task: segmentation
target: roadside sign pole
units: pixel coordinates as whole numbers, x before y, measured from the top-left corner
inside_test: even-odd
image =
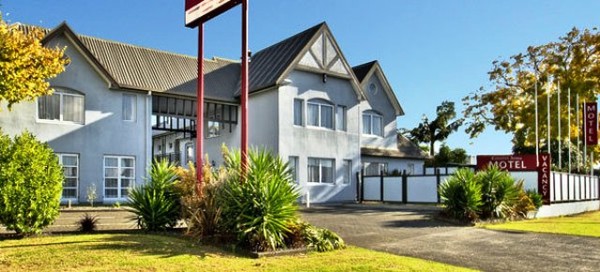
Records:
[[[245,180],[248,164],[248,56],[249,53],[248,48],[248,0],[242,0],[242,42],[241,87],[241,124],[242,128],[241,133],[241,144],[242,174],[243,180]]]
[[[196,124],[196,168],[197,180],[196,191],[198,196],[202,196],[203,178],[203,143],[202,143],[204,136],[204,69],[203,65],[204,39],[204,23],[200,22],[198,25],[198,59],[197,57],[198,65],[197,94],[197,110],[196,114],[197,119]]]

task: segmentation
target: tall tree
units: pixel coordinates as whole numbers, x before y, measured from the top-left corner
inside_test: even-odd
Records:
[[[415,128],[409,131],[408,136],[413,142],[422,143],[429,143],[429,154],[433,157],[435,153],[434,149],[435,145],[435,142],[447,139],[450,134],[455,131],[463,124],[463,118],[455,119],[456,115],[454,102],[447,101],[443,101],[440,106],[438,106],[436,111],[437,116],[434,120],[430,121],[427,116],[423,115],[421,123]]]
[[[489,124],[498,130],[513,134],[513,147],[518,150],[535,150],[536,140],[535,121],[535,104],[537,88],[538,116],[540,146],[547,146],[547,134],[550,129],[551,138],[567,145],[576,146],[578,136],[581,132],[581,124],[576,124],[576,95],[582,101],[595,101],[600,91],[600,34],[597,29],[581,31],[575,28],[557,41],[537,46],[529,46],[525,52],[511,56],[508,60],[497,60],[493,62],[493,68],[488,74],[493,86],[491,90],[481,88],[463,99],[465,106],[464,114],[468,121],[466,131],[472,137],[477,137]],[[597,161],[599,148],[588,148],[589,153],[597,153],[594,157]],[[550,127],[546,124],[549,110],[551,118]],[[558,118],[563,128],[558,132]],[[560,85],[560,107],[558,105],[559,83]],[[571,115],[571,126],[568,128],[569,117]],[[548,96],[550,96],[550,105],[548,105]],[[569,89],[572,96],[568,97]]]
[[[0,16],[0,102],[7,101],[9,110],[13,104],[25,100],[32,100],[40,96],[51,94],[52,90],[47,80],[54,77],[63,72],[66,64],[70,61],[64,57],[64,52],[65,48],[48,48],[43,46],[41,41],[45,34],[40,29],[32,28],[25,32],[20,30],[17,25],[8,25]]]

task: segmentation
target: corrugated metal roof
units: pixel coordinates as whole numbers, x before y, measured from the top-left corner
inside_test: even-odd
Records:
[[[321,23],[317,25],[277,43],[253,54],[249,67],[249,93],[254,92],[275,85],[280,77],[304,48],[311,39],[326,23]],[[240,94],[239,86],[236,95]]]

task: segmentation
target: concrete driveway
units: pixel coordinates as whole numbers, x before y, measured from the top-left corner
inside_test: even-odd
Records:
[[[438,207],[421,205],[374,205],[345,204],[341,205],[315,206],[302,209],[302,217],[314,225],[328,228],[340,234],[348,244],[391,253],[436,261],[486,271],[537,271],[541,270],[560,271],[600,271],[600,239],[574,236],[494,231],[471,227],[455,226],[432,218],[439,211]]]

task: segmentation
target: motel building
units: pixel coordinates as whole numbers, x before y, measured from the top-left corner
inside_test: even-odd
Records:
[[[107,204],[127,201],[129,189],[144,182],[147,170],[154,158],[166,158],[180,165],[195,161],[196,127],[204,126],[203,149],[212,164],[222,164],[221,147],[240,148],[240,61],[215,57],[203,60],[205,81],[204,123],[196,123],[197,58],[79,34],[65,22],[52,29],[45,29],[44,46],[66,48],[66,55],[71,61],[64,72],[49,82],[55,93],[32,101],[15,104],[9,113],[3,104],[0,126],[4,132],[12,136],[27,130],[52,147],[65,169],[65,179],[62,202],[85,203],[88,188],[96,187],[99,201]],[[312,202],[340,202],[353,201],[357,198],[358,173],[374,174],[394,172],[422,173],[426,154],[408,140],[397,135],[397,119],[405,115],[400,102],[379,61],[350,65],[327,23],[320,23],[254,53],[249,66],[249,148],[265,148],[277,154],[292,167],[295,179],[303,195],[310,194]],[[29,31],[33,26],[19,25],[22,30]]]

